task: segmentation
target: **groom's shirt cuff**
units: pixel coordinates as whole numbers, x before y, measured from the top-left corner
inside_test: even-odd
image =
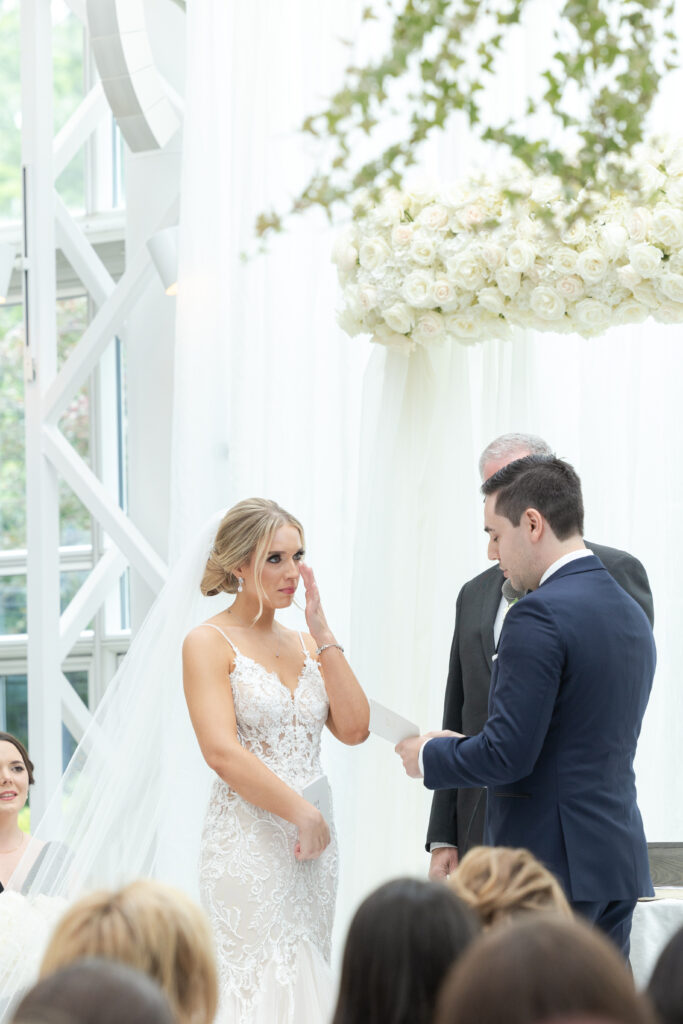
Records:
[[[424,779],[424,772],[423,753],[425,747],[432,737],[430,737],[423,743],[418,754],[418,765],[421,775]]]

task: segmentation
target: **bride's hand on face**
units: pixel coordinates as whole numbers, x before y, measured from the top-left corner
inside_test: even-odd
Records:
[[[301,578],[304,584],[306,601],[305,616],[309,632],[319,646],[333,636],[327,622],[322,607],[318,588],[313,571],[309,566],[302,562],[300,566]]]
[[[316,859],[330,843],[330,834],[328,826],[322,814],[311,804],[307,804],[307,809],[303,819],[297,823],[298,829],[298,839],[295,845],[294,853],[296,860],[309,860]]]

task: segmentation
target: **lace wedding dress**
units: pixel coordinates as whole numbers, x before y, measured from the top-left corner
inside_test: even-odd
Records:
[[[328,822],[333,841],[318,859],[298,862],[293,855],[298,832],[294,825],[245,801],[222,780],[215,777],[203,830],[200,863],[200,890],[202,902],[212,921],[220,984],[219,1024],[325,1024],[332,1012],[333,990],[329,959],[338,870],[337,845],[332,822]],[[323,773],[320,762],[320,736],[328,715],[329,702],[319,668],[302,643],[304,663],[293,695],[277,675],[242,654],[218,626],[206,624],[221,633],[234,650],[235,664],[230,678],[240,742],[297,792]]]

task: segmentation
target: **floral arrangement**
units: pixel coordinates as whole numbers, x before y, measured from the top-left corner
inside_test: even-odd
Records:
[[[405,191],[385,190],[378,205],[366,197],[351,226],[336,240],[333,254],[344,296],[339,323],[350,336],[369,332],[374,342],[411,349],[452,340],[468,343],[506,335],[511,326],[596,337],[614,324],[640,323],[650,316],[662,323],[683,323],[683,145],[659,141],[639,150],[636,165],[648,202],[637,206],[626,194],[594,197],[591,219],[572,218],[572,206],[563,200],[561,181],[552,177],[534,178],[522,167],[494,179],[480,178],[445,188]]]

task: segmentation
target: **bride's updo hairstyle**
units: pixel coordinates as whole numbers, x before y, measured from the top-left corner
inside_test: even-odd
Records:
[[[219,526],[200,586],[203,595],[213,596],[223,592],[234,594],[238,591],[237,567],[247,563],[253,567],[259,602],[259,618],[262,611],[264,594],[261,584],[262,569],[274,534],[280,527],[288,525],[297,529],[304,547],[304,532],[301,523],[293,516],[271,499],[251,498],[238,503],[227,512]]]

